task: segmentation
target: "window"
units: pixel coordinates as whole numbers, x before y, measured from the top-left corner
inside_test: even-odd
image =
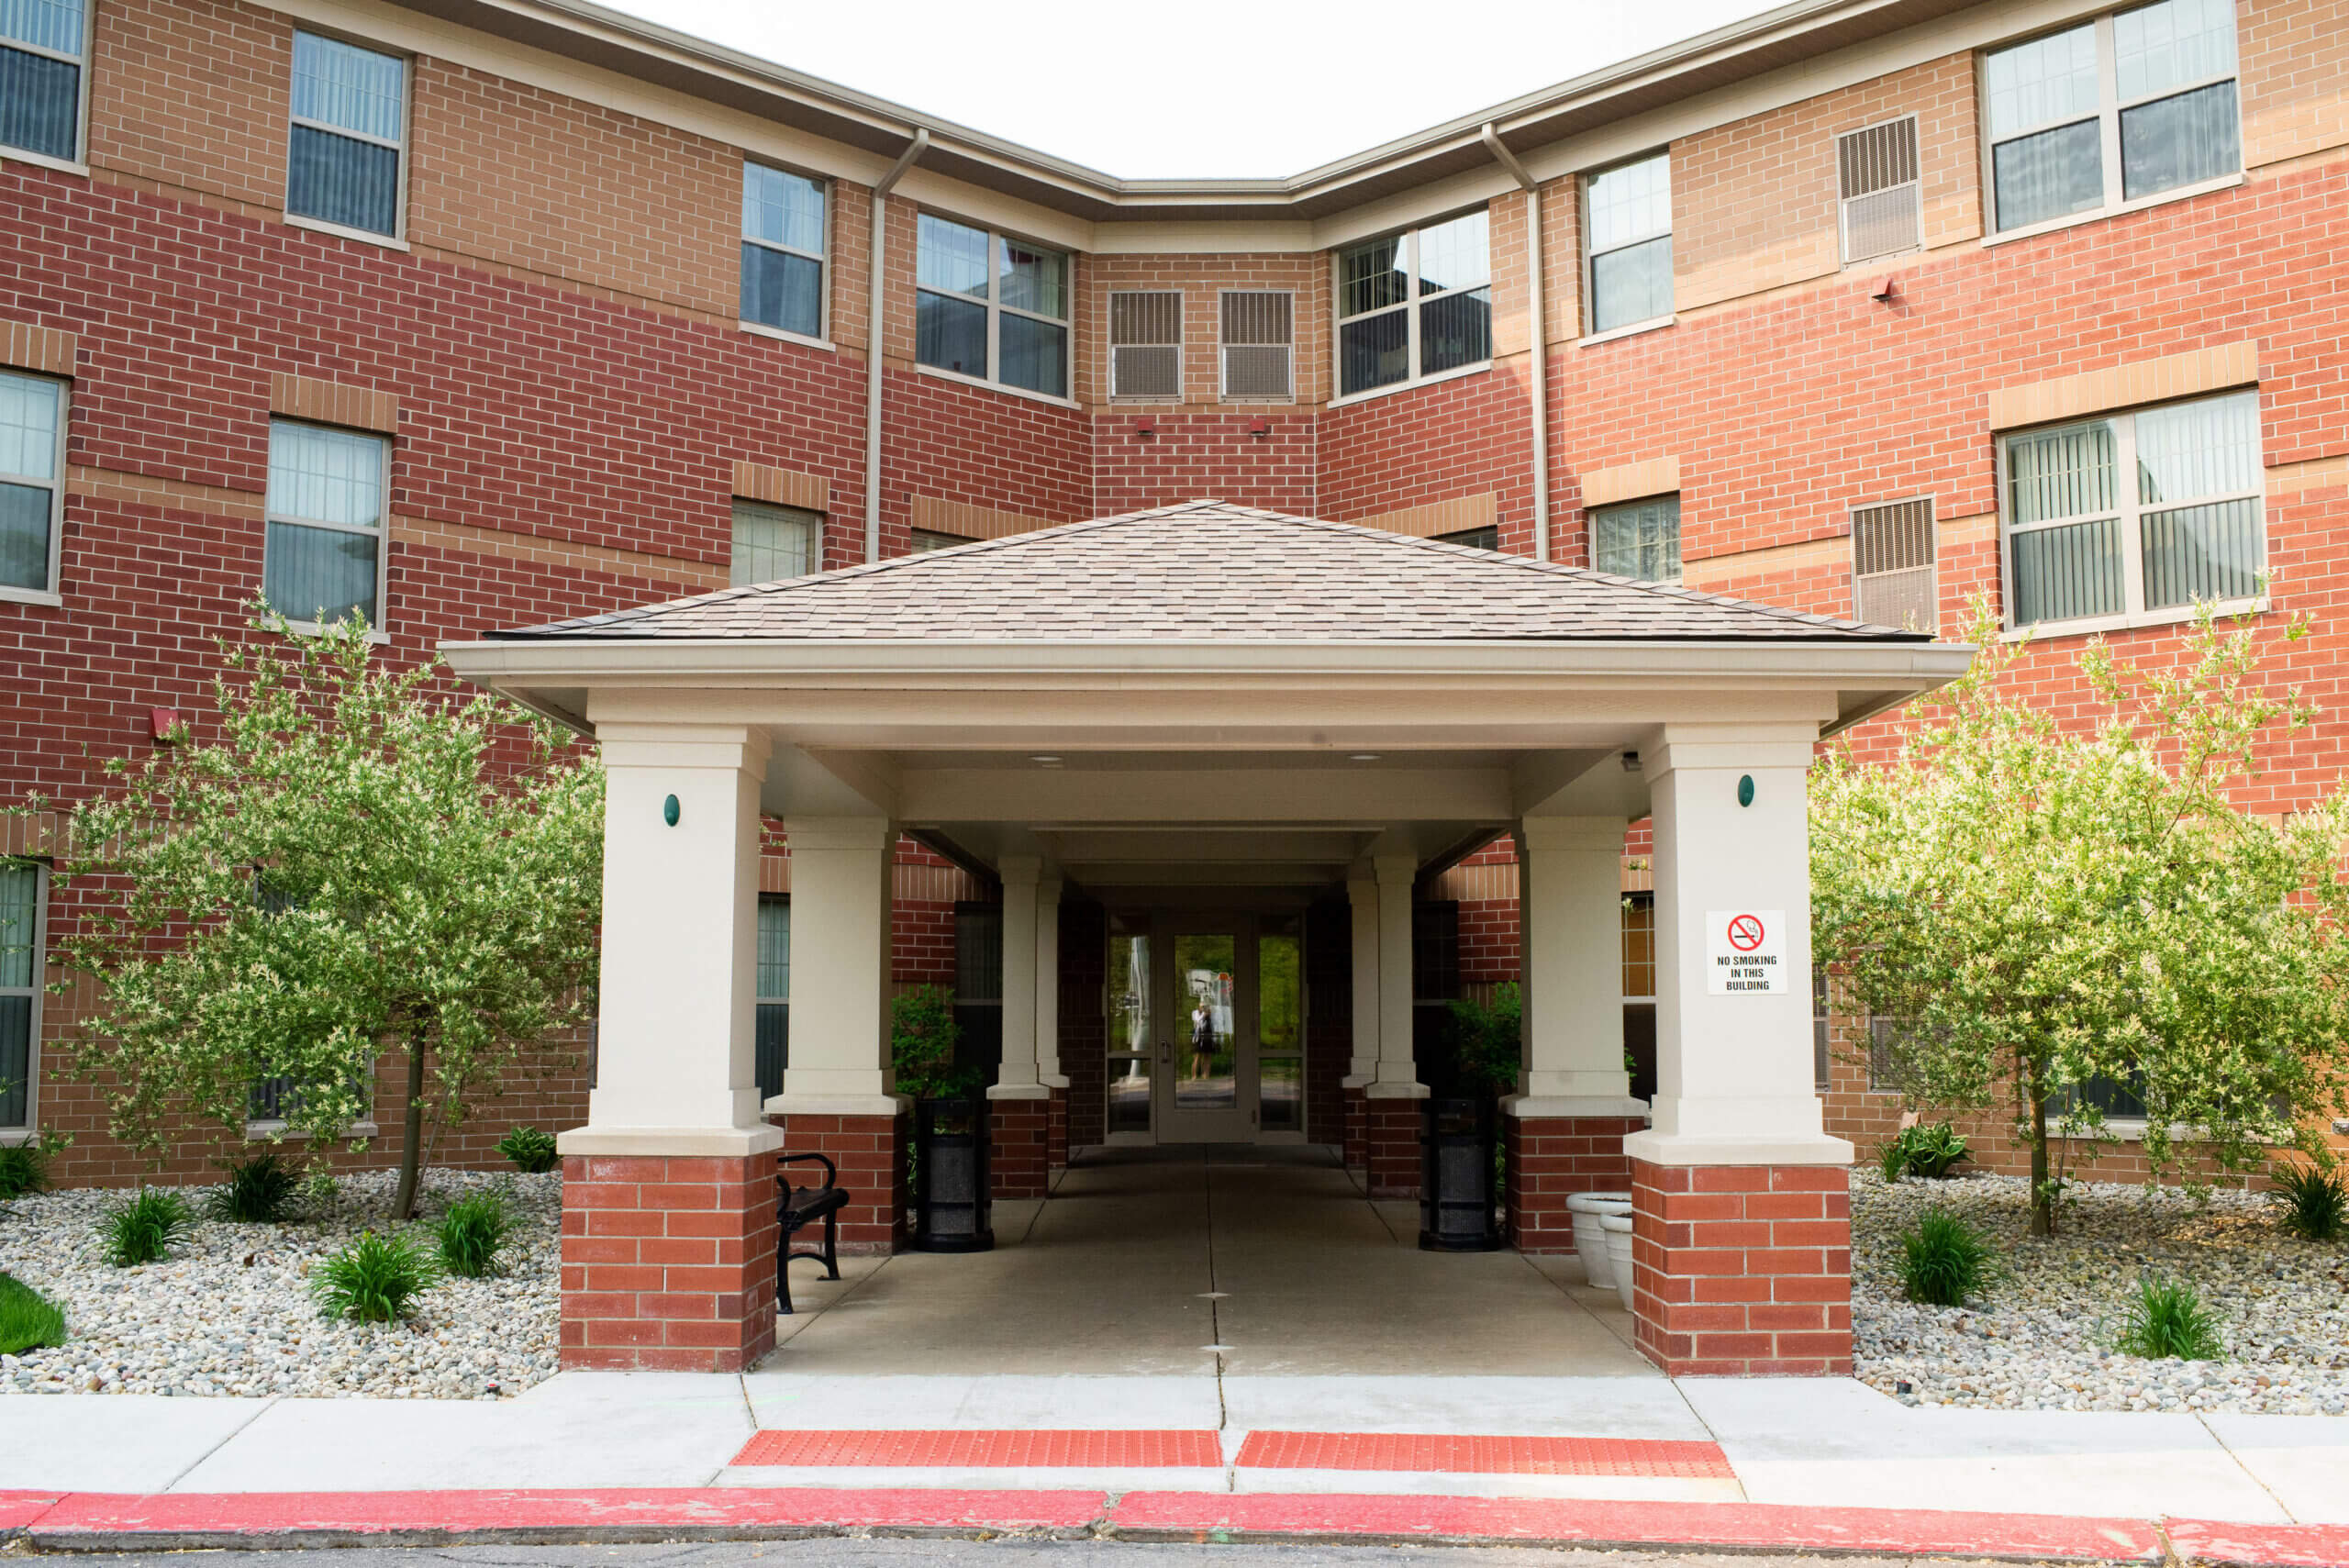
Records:
[[[1178,291],[1121,291],[1110,293],[1110,393],[1113,399],[1181,400],[1182,394],[1183,295]]]
[[[47,873],[44,867],[32,863],[0,864],[0,1131],[30,1129],[37,1111],[37,1077],[42,974],[43,908]]]
[[[1224,291],[1219,299],[1219,395],[1224,401],[1286,402],[1293,399],[1293,295],[1285,291]]]
[[[1436,225],[1347,247],[1335,256],[1339,324],[1337,350],[1341,396],[1487,363],[1491,357],[1488,215],[1481,209]]]
[[[757,900],[755,998],[755,1080],[762,1103],[781,1094],[787,1062],[790,980],[790,901],[787,895],[760,894]]]
[[[1682,575],[1679,495],[1669,495],[1593,508],[1591,515],[1593,566],[1598,571],[1650,582],[1676,584]]]
[[[1624,895],[1622,901],[1622,987],[1625,999],[1631,1001],[1651,1001],[1655,997],[1656,975],[1654,898],[1652,891]]]
[[[324,624],[358,613],[373,627],[380,627],[384,566],[382,544],[388,443],[380,436],[283,420],[272,421],[266,511],[263,592],[269,605],[293,622]]]
[[[916,528],[911,531],[911,546],[913,553],[926,553],[937,550],[954,548],[977,541],[972,538],[932,530]]]
[[[2007,437],[2002,444],[2002,492],[2009,625],[2111,619],[2183,610],[2197,600],[2222,603],[2255,597],[2265,558],[2257,393],[2244,392]]]
[[[394,237],[399,233],[402,201],[406,68],[402,59],[297,29],[294,42],[286,213],[359,231]]]
[[[1433,536],[1436,541],[1486,550],[1498,550],[1497,527],[1486,526]]]
[[[1669,154],[1659,152],[1590,176],[1586,185],[1590,334],[1670,317],[1673,313],[1672,219]]]
[[[1002,1002],[1004,984],[1004,906],[998,903],[962,901],[954,905],[955,957],[952,985],[954,1016],[959,1030],[954,1063],[982,1071],[992,1083],[1002,1059]]]
[[[53,380],[0,372],[0,596],[12,596],[10,592],[46,596],[58,591],[62,517],[62,484],[66,404],[64,384]]]
[[[822,514],[796,508],[737,499],[732,506],[732,549],[729,584],[738,587],[809,574],[819,560]]]
[[[1930,497],[1856,508],[1852,515],[1854,619],[1874,624],[1931,633],[1937,631],[1933,505]]]
[[[1058,397],[1068,395],[1070,264],[1068,255],[924,213],[918,221],[916,360],[918,364]]]
[[[2241,168],[2234,11],[2232,0],[2161,0],[1991,52],[1984,58],[1983,76],[1994,232],[2018,229],[2144,199],[2237,172]]]
[[[1836,138],[1842,257],[1847,265],[1914,250],[1920,245],[1918,121],[1913,114]]]
[[[1830,978],[1825,965],[1814,965],[1811,979],[1814,1090],[1820,1095],[1828,1094],[1831,1084],[1831,1056],[1830,1048],[1832,1016]]]
[[[812,339],[823,337],[825,295],[824,281],[827,228],[825,186],[815,180],[747,161],[744,164],[741,261],[741,319]]]
[[[70,163],[79,158],[88,33],[88,10],[85,0],[6,0],[0,4],[0,146]]]

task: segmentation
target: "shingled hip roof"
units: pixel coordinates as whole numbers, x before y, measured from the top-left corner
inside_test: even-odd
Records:
[[[498,640],[849,640],[1004,642],[1739,641],[1824,644],[1931,642],[1927,636],[1354,526],[1207,500],[1085,521],[855,568],[737,588],[618,612],[488,634]]]

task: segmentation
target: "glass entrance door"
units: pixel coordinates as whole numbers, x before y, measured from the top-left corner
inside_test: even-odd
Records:
[[[1167,922],[1159,941],[1168,959],[1163,995],[1162,1071],[1160,1081],[1160,1141],[1245,1141],[1253,1135],[1253,967],[1246,919],[1207,922]]]
[[[1299,921],[1294,917],[1156,911],[1110,917],[1105,1128],[1112,1142],[1188,1142],[1301,1140],[1304,1130],[1304,993]]]

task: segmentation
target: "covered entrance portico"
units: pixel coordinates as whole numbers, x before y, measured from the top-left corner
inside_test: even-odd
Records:
[[[599,1062],[587,1126],[566,1132],[565,1356],[573,1364],[740,1367],[773,1344],[773,1155],[785,1145],[831,1153],[856,1194],[847,1240],[884,1251],[904,1240],[907,1107],[889,1072],[890,862],[901,830],[1000,880],[1003,906],[1002,1055],[990,1093],[1008,1192],[1040,1195],[1078,1114],[1104,1137],[1273,1137],[1293,1069],[1302,1136],[1313,1137],[1312,1033],[1342,1027],[1342,1136],[1375,1197],[1416,1191],[1420,1084],[1412,1051],[1412,897],[1423,876],[1505,833],[1520,855],[1526,1019],[1520,1092],[1508,1100],[1509,1235],[1528,1251],[1564,1250],[1570,1192],[1629,1186],[1638,1202],[1635,1309],[1639,1347],[1665,1370],[1839,1372],[1849,1365],[1846,1143],[1824,1135],[1812,1083],[1805,777],[1818,737],[1960,672],[1970,651],[1867,627],[1310,519],[1201,502],[523,631],[445,651],[461,673],[565,720],[598,740],[608,776]],[[1659,1090],[1653,1107],[1630,1098],[1623,1051],[1618,877],[1626,824],[1653,821]],[[756,869],[769,820],[788,837],[793,908],[791,1051],[781,1094],[761,1103],[753,1070]]]

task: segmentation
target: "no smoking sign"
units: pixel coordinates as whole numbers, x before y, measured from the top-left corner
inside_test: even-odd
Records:
[[[1785,958],[1785,912],[1775,910],[1730,910],[1708,912],[1706,957],[1707,988],[1709,995],[1782,995],[1791,991]]]

